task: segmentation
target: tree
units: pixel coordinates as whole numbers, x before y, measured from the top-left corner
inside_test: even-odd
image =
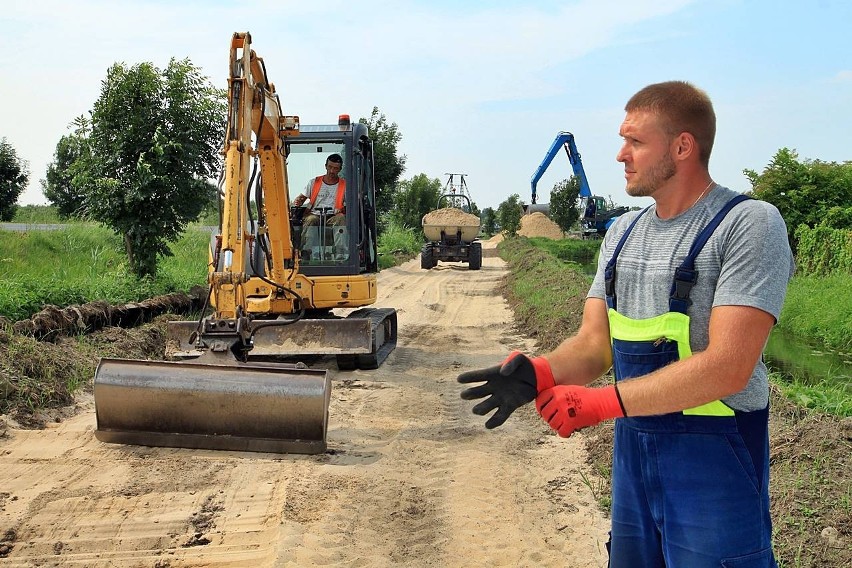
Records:
[[[29,178],[28,165],[26,161],[19,159],[13,147],[4,136],[0,141],[0,221],[12,221],[18,208],[17,201],[27,186]]]
[[[131,269],[139,277],[156,275],[158,257],[173,255],[167,243],[176,239],[190,221],[194,220],[216,195],[215,187],[207,180],[215,178],[220,167],[219,151],[223,135],[226,100],[224,92],[211,86],[208,81],[188,59],[178,61],[173,58],[163,72],[147,61],[129,68],[117,62],[109,70],[91,114],[91,130],[87,139],[87,149],[74,164],[73,186],[83,197],[83,214],[103,223],[122,237]]]
[[[482,230],[485,235],[489,237],[495,234],[497,230],[497,221],[495,212],[492,207],[487,207],[482,210],[481,219]]]
[[[439,179],[429,179],[426,174],[421,173],[410,180],[405,180],[399,183],[399,187],[395,194],[393,209],[390,214],[391,221],[401,227],[420,229],[423,216],[434,209],[441,194],[442,187]]]
[[[398,181],[405,170],[406,155],[399,156],[397,147],[402,137],[397,124],[388,122],[384,114],[380,113],[378,107],[373,107],[370,119],[359,118],[359,122],[368,126],[371,138],[374,142],[374,148],[377,216],[380,220],[388,215],[394,205],[394,195]]]
[[[795,230],[802,224],[812,228],[821,223],[838,223],[828,227],[839,229],[850,229],[845,220],[852,219],[852,213],[845,213],[852,205],[852,162],[837,163],[806,160],[800,162],[796,152],[786,148],[781,148],[760,175],[751,170],[743,170],[751,182],[753,195],[776,206],[786,223],[791,245],[796,252]]]
[[[499,204],[497,212],[497,219],[502,231],[506,232],[509,237],[515,237],[520,228],[521,222],[522,205],[518,194],[513,194],[506,200]]]
[[[555,184],[550,195],[550,217],[560,228],[564,232],[569,232],[573,226],[577,224],[580,216],[577,206],[577,201],[579,196],[580,186],[578,178],[572,176]]]
[[[90,130],[89,121],[83,116],[79,116],[71,125],[74,129],[73,133],[61,137],[56,147],[54,155],[54,161],[49,164],[46,171],[45,179],[41,180],[42,192],[51,204],[55,206],[60,219],[67,219],[78,215],[83,202],[83,198],[78,187],[74,185],[73,180],[75,173],[84,162],[81,158],[88,150],[88,142],[87,138]]]

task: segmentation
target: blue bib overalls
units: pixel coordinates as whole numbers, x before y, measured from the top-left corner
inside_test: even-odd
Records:
[[[753,412],[734,411],[720,400],[691,409],[663,415],[619,418],[615,423],[612,487],[612,525],[610,547],[610,568],[689,568],[731,567],[776,568],[771,548],[771,524],[769,510],[768,408]],[[699,277],[694,267],[695,258],[728,211],[747,197],[740,195],[730,200],[697,237],[683,263],[676,269],[667,313],[648,319],[632,319],[618,313],[615,289],[617,258],[638,220],[648,209],[644,210],[625,231],[604,271],[615,377],[617,382],[644,375],[668,364],[691,356],[688,313],[690,290]]]

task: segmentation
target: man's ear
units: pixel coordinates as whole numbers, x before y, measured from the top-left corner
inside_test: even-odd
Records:
[[[693,135],[687,132],[682,132],[673,141],[675,159],[681,159],[681,160],[689,158],[691,155],[696,154],[698,150],[696,141]]]

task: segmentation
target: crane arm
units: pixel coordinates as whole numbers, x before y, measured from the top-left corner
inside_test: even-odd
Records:
[[[531,179],[531,200],[534,205],[537,199],[536,188],[538,182],[543,175],[558,152],[560,147],[564,148],[572,168],[574,176],[578,179],[580,189],[579,193],[580,197],[589,197],[592,195],[579,153],[575,144],[573,134],[565,131],[560,131],[556,137],[550,147],[543,160],[534,173]]]

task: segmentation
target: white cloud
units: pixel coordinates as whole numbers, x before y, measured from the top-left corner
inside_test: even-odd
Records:
[[[852,82],[852,70],[841,70],[834,75],[831,82],[840,83],[848,83]]]

